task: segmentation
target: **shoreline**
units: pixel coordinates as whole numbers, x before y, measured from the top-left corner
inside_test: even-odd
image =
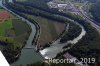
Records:
[[[32,22],[29,20],[20,15],[20,14],[17,14],[11,10],[10,10],[4,6],[2,5],[3,8],[23,21],[25,21],[29,26],[30,24],[34,24],[36,30],[35,35],[38,36],[37,32],[39,32],[39,30],[37,30],[38,29],[37,24],[35,22]],[[13,64],[15,65],[16,64],[17,60],[19,60],[21,56],[22,51],[27,44],[24,44],[23,47],[21,48],[20,53],[16,54],[20,56],[17,56],[18,59],[17,59],[15,62],[11,63],[12,66]],[[33,44],[33,41],[35,41],[34,43],[36,42],[37,39],[37,37],[34,36],[32,40],[32,44]],[[37,49],[35,47],[32,49],[33,51]],[[42,58],[45,58],[42,55],[40,55]],[[32,33],[32,29],[30,34]],[[4,1],[2,3],[4,3]],[[33,50],[33,49],[35,49]],[[30,22],[30,23],[29,23]],[[31,25],[32,26],[32,25]],[[28,37],[29,38],[29,37]],[[33,46],[33,45],[32,45]],[[35,45],[34,45],[35,46]],[[36,51],[35,51],[36,52]]]

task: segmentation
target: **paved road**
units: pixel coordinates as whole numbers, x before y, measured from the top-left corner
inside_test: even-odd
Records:
[[[75,5],[70,2],[70,4],[72,4],[74,9],[77,10],[79,15],[83,17],[83,19],[90,23],[94,28],[96,28],[100,35],[100,25],[88,16],[86,14],[82,9],[88,2],[84,3],[84,5],[79,8],[79,9],[74,6]]]
[[[85,4],[84,2],[84,5],[79,8],[76,8],[74,4],[73,3],[69,1],[69,4],[73,5],[71,6],[75,12],[76,10],[78,14],[78,15],[82,16],[84,20],[88,22],[95,28],[96,28],[96,29],[99,33],[100,35],[100,24],[99,24],[88,16],[86,14],[82,9],[88,2],[88,0]]]
[[[85,20],[90,23],[93,27],[97,29],[100,35],[100,25],[95,22],[94,20],[87,16],[83,10],[82,9],[83,5],[82,8],[81,6],[79,10],[81,11],[79,11],[80,15],[82,15]]]

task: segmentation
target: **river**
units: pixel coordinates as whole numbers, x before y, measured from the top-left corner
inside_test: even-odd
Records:
[[[79,36],[72,40],[70,40],[65,43],[61,44],[60,41],[61,38],[56,41],[48,48],[46,48],[42,50],[40,50],[40,52],[43,56],[44,58],[45,56],[45,59],[53,58],[56,57],[57,54],[63,51],[63,47],[69,44],[69,43],[74,44],[76,44],[86,33],[86,32],[83,26],[82,26],[76,22],[75,22],[72,20],[71,19],[72,22],[80,26],[82,30]]]
[[[25,48],[22,49],[20,58],[15,62],[12,64],[10,65],[13,66],[20,66],[21,63],[23,66],[27,66],[27,64],[34,63],[38,61],[40,61],[44,59],[44,58],[48,59],[46,58],[53,58],[60,52],[61,52],[63,47],[69,43],[73,43],[74,44],[78,42],[85,34],[86,32],[83,27],[83,25],[82,27],[79,23],[78,25],[82,28],[82,32],[81,33],[78,37],[73,40],[68,41],[68,42],[63,44],[59,44],[60,37],[57,41],[56,41],[49,47],[39,51],[42,55],[42,57],[38,52],[37,54],[33,48],[31,49],[24,49],[27,47],[35,47],[32,45],[32,41],[36,32],[36,28],[35,25],[22,17],[8,9],[2,5],[2,1],[4,0],[1,0],[0,3],[1,6],[5,9],[11,13],[15,15],[19,18],[26,22],[27,24],[31,26],[32,31],[30,35],[28,40],[27,41],[26,46],[25,44]]]
[[[29,64],[34,63],[38,61],[42,61],[44,59],[40,54],[36,52],[34,48],[30,49],[24,49],[27,47],[34,47],[34,45],[32,45],[32,42],[34,38],[36,32],[36,28],[35,25],[22,17],[16,14],[2,5],[2,0],[0,1],[0,5],[6,10],[15,15],[19,18],[23,20],[23,22],[25,22],[29,25],[31,26],[32,31],[29,37],[25,46],[26,47],[22,49],[20,58],[15,62],[12,64],[10,65],[13,66],[20,66],[20,64],[24,66],[28,66],[26,65]]]

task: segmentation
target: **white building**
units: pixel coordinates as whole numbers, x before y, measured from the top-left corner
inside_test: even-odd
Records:
[[[67,6],[67,4],[57,4],[58,8],[66,8]]]

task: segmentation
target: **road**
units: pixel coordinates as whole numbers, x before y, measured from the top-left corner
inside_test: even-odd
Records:
[[[88,22],[95,28],[96,28],[96,29],[99,33],[100,35],[100,25],[92,19],[86,15],[84,11],[82,9],[85,5],[86,4],[89,2],[84,3],[84,5],[79,8],[79,9],[75,7],[74,4],[72,3],[71,2],[69,3],[73,5],[73,6],[72,6],[74,10],[77,10],[78,14],[83,17],[84,20]]]
[[[87,16],[83,10],[82,9],[83,6],[79,8],[79,12],[81,16],[82,15],[84,19],[88,22],[95,28],[96,28],[100,35],[100,25],[95,22],[94,20]]]

